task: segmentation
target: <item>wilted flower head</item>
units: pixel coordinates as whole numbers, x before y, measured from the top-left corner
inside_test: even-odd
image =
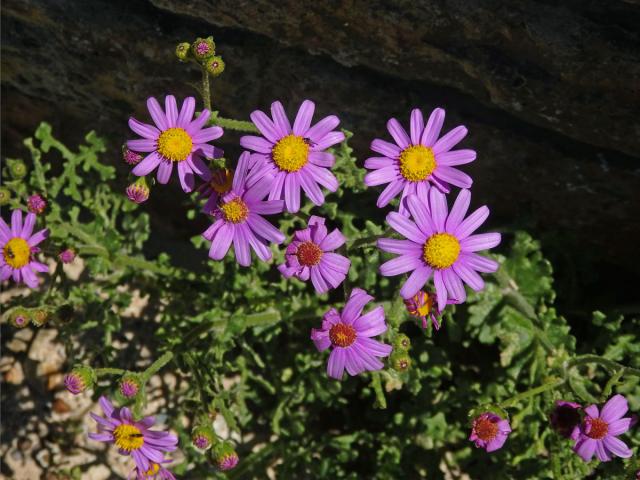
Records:
[[[199,198],[208,198],[208,199],[202,209],[204,213],[211,214],[214,212],[221,198],[231,190],[234,176],[234,172],[232,169],[224,168],[219,168],[212,171],[210,180],[198,187],[197,191],[200,193]]]
[[[239,458],[235,450],[232,445],[228,442],[219,443],[213,450],[212,454],[214,461],[219,469],[223,471],[227,471],[232,469],[236,467],[239,461]]]
[[[427,317],[431,320],[433,327],[438,331],[441,325],[439,319],[442,313],[438,308],[437,303],[437,296],[435,292],[430,292],[421,290],[412,297],[403,301],[409,314],[422,320],[422,327],[427,329],[428,323]],[[446,304],[454,304],[459,303],[455,300],[449,299]]]
[[[155,422],[154,417],[148,416],[138,421],[134,420],[130,410],[126,407],[116,408],[106,397],[102,396],[99,401],[101,407],[105,415],[104,417],[91,413],[92,418],[98,423],[98,433],[89,433],[89,438],[98,441],[112,443],[119,449],[119,453],[132,456],[138,471],[148,472],[158,460],[163,457],[165,452],[170,452],[176,450],[178,441],[177,437],[170,433],[149,429]]]
[[[583,410],[586,415],[582,423],[574,428],[571,438],[576,440],[574,451],[586,462],[590,461],[595,453],[598,459],[603,462],[611,460],[612,456],[617,456],[623,458],[629,458],[633,453],[626,444],[616,437],[629,430],[632,421],[631,417],[622,418],[628,410],[628,402],[624,396],[617,394],[610,398],[600,412],[596,405],[591,405]]]
[[[511,430],[509,421],[491,412],[485,412],[474,419],[472,427],[472,432],[468,440],[474,441],[476,448],[483,448],[488,452],[492,452],[501,448],[504,444]]]
[[[163,460],[159,462],[149,460],[149,467],[146,471],[136,467],[132,472],[136,480],[176,480],[175,476],[170,471],[163,466],[172,462],[169,460]]]
[[[128,399],[134,397],[138,394],[140,387],[140,381],[136,376],[128,374],[121,378],[119,382],[119,390],[122,396]]]
[[[44,273],[49,271],[48,266],[33,259],[33,254],[39,251],[37,245],[49,236],[49,229],[43,229],[32,235],[37,216],[33,213],[28,213],[23,226],[22,219],[22,211],[17,209],[13,211],[11,219],[11,228],[0,217],[0,248],[2,255],[0,255],[0,281],[6,280],[11,276],[16,283],[24,282],[29,288],[36,288],[39,284],[39,280],[35,273]]]
[[[144,158],[140,153],[132,151],[126,145],[122,145],[122,153],[123,159],[127,164],[132,165],[136,165]]]
[[[59,253],[58,257],[60,261],[66,264],[68,264],[74,261],[76,256],[76,254],[74,250],[70,248],[67,248]]]
[[[51,316],[51,312],[48,309],[40,308],[34,311],[31,318],[34,325],[40,327],[46,324],[50,320]]]
[[[382,334],[387,330],[383,307],[379,306],[362,316],[363,307],[374,298],[361,289],[354,288],[341,314],[334,307],[324,315],[321,329],[312,329],[311,338],[319,352],[332,347],[327,367],[327,376],[340,380],[342,379],[345,367],[349,375],[353,376],[366,371],[373,371],[382,369],[384,365],[378,358],[388,356],[392,350],[391,346],[370,338]]]
[[[550,422],[553,428],[561,435],[569,439],[575,427],[580,424],[581,418],[580,413],[581,405],[577,403],[560,400],[556,400],[555,406],[550,415]]]
[[[28,210],[35,214],[41,214],[46,209],[47,203],[42,196],[38,194],[34,194],[29,197],[27,201]]]
[[[145,177],[141,177],[127,187],[126,192],[127,197],[136,204],[140,204],[144,202],[149,198],[150,192]]]
[[[345,139],[343,132],[332,130],[339,125],[339,118],[333,115],[326,117],[311,127],[311,122],[316,105],[309,100],[305,100],[299,109],[292,127],[280,101],[272,102],[271,109],[272,119],[259,109],[251,113],[251,119],[263,136],[243,136],[240,141],[241,146],[254,152],[253,157],[264,165],[259,175],[270,174],[275,178],[269,193],[269,200],[284,199],[287,211],[294,213],[300,209],[300,189],[304,190],[307,196],[317,206],[324,204],[324,195],[319,185],[323,186],[333,193],[338,189],[338,181],[329,169],[335,162],[334,156],[325,150]]]
[[[350,259],[333,252],[346,242],[344,235],[336,228],[329,234],[325,224],[325,219],[321,217],[311,216],[306,229],[295,231],[293,240],[286,249],[285,258],[285,263],[277,267],[285,278],[295,277],[303,281],[311,281],[317,293],[324,293],[333,288],[337,288],[345,279],[350,267]]]
[[[84,366],[79,366],[74,368],[71,372],[65,375],[64,380],[65,388],[74,395],[77,395],[92,387],[95,381],[95,374],[91,368]]]

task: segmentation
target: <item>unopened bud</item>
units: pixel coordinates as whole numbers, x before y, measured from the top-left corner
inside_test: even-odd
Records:
[[[411,365],[411,359],[406,352],[402,352],[398,351],[393,353],[390,357],[390,361],[393,369],[399,372],[405,372],[409,370]]]
[[[8,188],[4,187],[0,187],[0,206],[4,206],[8,204],[11,198],[11,192]]]
[[[233,446],[228,442],[221,442],[212,451],[212,457],[215,463],[220,470],[227,471],[235,468],[239,461],[239,458]]]
[[[405,352],[409,350],[411,346],[411,344],[410,340],[408,336],[404,334],[400,334],[395,337],[393,344],[393,347],[395,351],[405,351]]]
[[[129,199],[135,203],[140,204],[144,202],[149,198],[150,192],[145,177],[140,177],[137,181],[129,185],[126,190],[126,194]]]
[[[177,57],[180,61],[187,61],[190,51],[190,44],[187,42],[183,42],[179,44],[178,44],[176,48],[175,53]]]
[[[202,61],[213,56],[215,53],[215,44],[212,37],[205,38],[207,39],[199,38],[191,45],[191,53],[197,60]]]
[[[225,68],[225,64],[220,56],[214,56],[208,60],[207,60],[206,64],[206,68],[209,74],[216,77],[222,74]]]
[[[191,436],[193,445],[200,450],[206,450],[210,448],[217,440],[216,436],[214,432],[210,426],[204,425],[197,425],[192,431]]]
[[[95,383],[95,374],[91,368],[87,366],[77,366],[69,373],[65,375],[64,380],[65,388],[74,395],[77,395],[92,387]]]
[[[22,160],[19,159],[15,160],[6,160],[9,167],[9,171],[11,176],[15,179],[21,179],[25,177],[27,173],[27,168],[25,164]]]

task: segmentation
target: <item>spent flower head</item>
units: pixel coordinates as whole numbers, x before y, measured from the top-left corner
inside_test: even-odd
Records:
[[[43,213],[47,205],[46,201],[40,194],[34,194],[28,197],[27,204],[29,212],[33,213],[38,215]]]

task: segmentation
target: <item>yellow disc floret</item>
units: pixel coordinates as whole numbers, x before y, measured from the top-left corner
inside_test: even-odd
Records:
[[[182,128],[169,128],[161,133],[157,141],[157,150],[160,155],[169,160],[179,162],[184,161],[192,151],[193,143],[191,136]]]
[[[25,239],[18,237],[13,237],[5,245],[3,249],[3,254],[5,262],[14,269],[20,269],[29,263],[31,252],[29,245]]]
[[[456,261],[460,253],[460,244],[456,237],[448,233],[437,233],[428,238],[423,247],[423,257],[426,263],[433,268],[441,270],[451,267]]]
[[[399,157],[400,174],[409,181],[418,182],[426,179],[430,176],[437,166],[434,153],[431,148],[420,145],[411,145],[402,151]]]
[[[234,174],[232,170],[225,168],[221,168],[213,173],[210,183],[211,188],[217,193],[222,195],[228,192],[232,188],[233,178]]]
[[[128,452],[140,449],[144,443],[144,438],[140,429],[133,425],[123,423],[114,429],[113,433],[115,445],[119,448]]]
[[[150,468],[146,471],[143,473],[144,477],[152,477],[156,476],[159,472],[160,468],[160,464],[153,462],[149,462],[149,464]]]
[[[278,141],[272,150],[272,156],[274,163],[278,166],[280,170],[288,172],[296,172],[306,165],[308,160],[309,146],[301,136],[291,134]]]
[[[220,208],[223,214],[224,219],[232,223],[240,223],[246,220],[249,214],[249,210],[245,202],[241,198],[237,197],[232,200],[228,202],[221,205]]]

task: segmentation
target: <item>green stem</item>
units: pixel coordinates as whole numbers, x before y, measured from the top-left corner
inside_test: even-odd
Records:
[[[210,124],[215,125],[222,127],[226,129],[250,133],[259,133],[259,131],[255,125],[252,122],[230,119],[217,116],[212,116],[209,122]]]
[[[211,103],[211,96],[209,78],[209,74],[207,70],[203,66],[202,71],[202,86],[201,91],[205,108],[210,111],[212,110]]]
[[[386,398],[382,389],[380,373],[378,372],[372,372],[372,378],[371,385],[374,390],[376,398],[376,402],[374,404],[374,408],[386,409],[387,405]]]
[[[96,376],[111,375],[121,375],[126,374],[127,370],[115,368],[96,368],[98,369],[94,369]]]
[[[382,234],[378,235],[373,235],[359,238],[354,240],[349,244],[347,244],[347,250],[352,249],[363,248],[371,245],[376,243],[378,239],[390,236],[393,232],[392,228],[387,228]]]
[[[617,384],[626,371],[626,368],[622,368],[617,371],[606,383],[601,396],[601,400],[604,402],[610,396],[614,386]]]
[[[174,357],[172,352],[166,352],[154,362],[142,373],[142,377],[145,383]]]
[[[565,371],[578,366],[591,363],[595,363],[601,365],[611,373],[615,374],[618,370],[623,369],[625,374],[629,374],[640,377],[640,369],[625,366],[619,363],[594,354],[587,354],[574,357],[566,363]]]
[[[501,406],[504,408],[507,408],[511,406],[520,401],[530,397],[535,396],[546,391],[554,389],[564,384],[566,380],[562,379],[548,382],[538,387],[534,388],[513,396],[505,401],[501,402]]]

